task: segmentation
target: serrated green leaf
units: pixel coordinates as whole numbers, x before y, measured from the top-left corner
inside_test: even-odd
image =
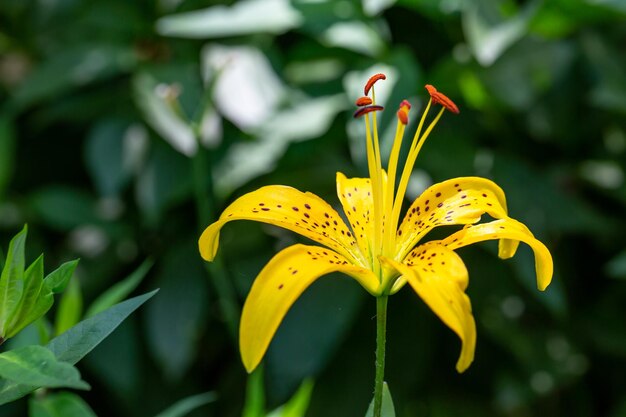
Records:
[[[151,292],[125,301],[81,322],[61,335],[57,336],[45,346],[51,350],[59,361],[75,364],[91,351],[134,311],[154,295],[159,290],[155,290]],[[9,382],[0,387],[0,405],[10,402],[22,397],[35,390],[35,386]]]
[[[103,293],[91,304],[84,317],[91,317],[100,312],[103,311],[121,301],[129,295],[132,291],[136,289],[153,265],[155,261],[148,259],[141,264],[136,270],[123,280],[117,283]]]
[[[10,242],[5,264],[0,277],[0,337],[5,337],[7,332],[7,326],[10,319],[18,306],[23,290],[23,278],[25,262],[24,251],[25,242],[27,234],[27,226],[24,227]]]
[[[392,399],[389,388],[386,382],[384,382],[383,385],[382,408],[381,413],[381,417],[394,417],[396,416]],[[372,400],[369,407],[365,417],[373,417],[374,400]]]
[[[80,374],[75,367],[67,363],[59,362],[53,353],[48,349],[44,347],[35,345],[20,348],[0,354],[0,377],[21,384],[26,384],[41,387],[48,387],[52,388],[65,387],[79,389],[89,389],[89,385],[80,379]]]
[[[29,313],[35,306],[38,300],[42,288],[44,268],[43,263],[43,255],[40,255],[29,267],[24,274],[24,284],[23,293],[15,313],[7,327],[7,336],[12,337],[32,321],[27,320]]]
[[[56,316],[55,325],[55,334],[58,335],[64,332],[78,323],[82,315],[83,306],[82,293],[81,293],[79,281],[76,279],[71,280],[60,301]]]
[[[67,392],[59,392],[61,393],[50,394],[43,397],[33,397],[29,402],[29,417],[96,417],[96,415],[90,407],[80,397],[73,393]]]
[[[191,396],[177,402],[161,413],[154,417],[182,417],[186,415],[197,408],[216,400],[217,396],[214,392],[208,392],[192,396]]]

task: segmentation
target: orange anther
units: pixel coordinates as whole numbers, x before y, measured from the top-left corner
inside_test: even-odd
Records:
[[[372,104],[372,99],[368,97],[364,96],[365,97],[361,97],[356,100],[356,105],[360,107],[365,106]]]
[[[458,108],[453,101],[446,96],[442,93],[438,92],[434,86],[427,84],[425,87],[428,91],[434,104],[440,104],[450,111],[457,114],[460,112]]]
[[[366,95],[367,96],[370,90],[377,81],[382,79],[383,80],[387,79],[386,78],[386,74],[379,73],[370,77],[366,84],[364,88],[364,95]]]
[[[397,112],[397,115],[399,120],[403,125],[407,125],[408,123],[408,111],[406,106],[402,106]]]
[[[405,107],[409,110],[411,109],[411,104],[405,98],[400,104],[400,108]]]
[[[377,105],[370,105],[372,106],[367,106],[359,108],[354,114],[354,118],[357,118],[362,116],[370,112],[383,110],[383,106]]]

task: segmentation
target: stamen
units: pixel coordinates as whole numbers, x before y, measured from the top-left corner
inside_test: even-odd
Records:
[[[373,103],[372,99],[369,97],[365,96],[357,99],[355,104],[360,107],[370,105]]]
[[[450,111],[456,114],[460,112],[458,108],[454,102],[442,93],[438,92],[434,86],[428,84],[424,86],[428,91],[432,99],[433,103],[440,104]]]
[[[403,125],[407,125],[408,123],[408,112],[406,108],[404,106],[397,111],[397,115],[399,120]]]
[[[382,73],[378,73],[370,77],[366,84],[364,88],[364,95],[368,95],[370,90],[377,81],[383,79],[381,80],[386,80],[386,75]]]
[[[393,213],[395,188],[396,174],[401,146],[405,128],[408,123],[408,113],[411,106],[407,100],[403,100],[397,113],[398,117],[398,123],[394,140],[388,163],[388,177],[385,201],[385,209],[387,213]],[[396,231],[393,220],[393,214],[390,219],[387,215],[387,224],[384,230],[383,251],[383,255],[388,256],[393,256],[393,250],[395,250],[395,240],[393,235]]]
[[[354,114],[354,118],[358,118],[368,113],[375,111],[380,111],[384,109],[384,107],[379,105],[370,105],[372,106],[368,106],[362,107],[356,110]]]
[[[397,113],[398,118],[401,123],[406,126],[408,123],[408,112],[411,108],[411,104],[406,100],[403,100],[400,105],[400,107]]]

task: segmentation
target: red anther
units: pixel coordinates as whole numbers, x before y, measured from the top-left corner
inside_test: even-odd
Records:
[[[440,104],[450,111],[457,114],[460,112],[458,108],[452,100],[442,93],[438,92],[434,86],[427,84],[425,87],[428,91],[434,104]]]
[[[403,125],[407,125],[408,123],[408,111],[406,106],[402,106],[397,112],[397,115],[399,120]]]
[[[361,97],[356,100],[356,105],[360,107],[365,106],[372,104],[372,99],[368,97],[364,96],[365,97]]]
[[[357,118],[362,116],[370,112],[383,110],[383,106],[377,105],[370,105],[372,106],[368,106],[362,107],[356,110],[354,114],[354,118]]]
[[[370,90],[377,81],[383,79],[381,80],[386,80],[386,75],[382,73],[378,73],[370,77],[366,84],[364,88],[364,95],[366,95],[367,96]]]
[[[405,107],[409,110],[411,109],[411,104],[405,98],[400,104],[400,108]]]
[[[431,96],[431,98],[433,94],[437,93],[437,89],[433,86],[429,84],[426,84],[425,87],[428,91]]]

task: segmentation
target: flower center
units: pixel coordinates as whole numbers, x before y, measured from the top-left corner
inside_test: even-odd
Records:
[[[385,285],[379,259],[380,255],[399,261],[403,260],[396,259],[399,255],[396,250],[396,241],[401,238],[397,230],[400,212],[404,199],[409,180],[417,157],[424,143],[446,109],[455,113],[459,112],[457,106],[448,98],[430,85],[426,85],[430,98],[423,113],[413,138],[396,188],[400,152],[405,129],[408,123],[411,104],[406,100],[402,101],[397,112],[397,125],[396,132],[387,166],[387,176],[385,182],[385,173],[382,167],[376,113],[383,110],[383,106],[376,104],[374,84],[378,81],[387,79],[384,74],[376,74],[369,79],[364,88],[364,96],[356,100],[358,108],[354,114],[355,118],[364,116],[366,135],[366,148],[369,174],[372,186],[372,201],[374,217],[374,234],[371,238],[371,263],[374,271]],[[425,130],[422,132],[426,118],[433,103],[442,105],[441,109]]]

